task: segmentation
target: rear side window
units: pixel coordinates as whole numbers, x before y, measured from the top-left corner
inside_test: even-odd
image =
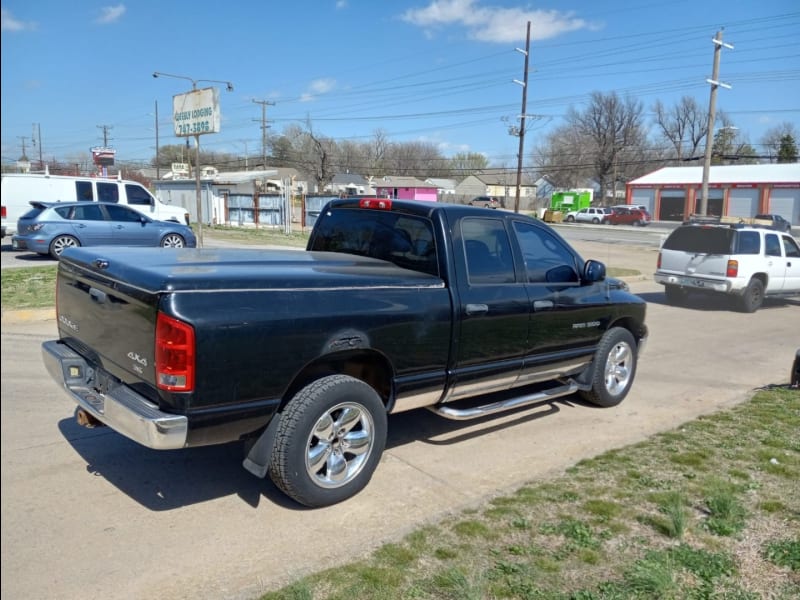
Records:
[[[104,202],[119,203],[119,194],[118,185],[115,183],[111,183],[97,182],[98,201]]]
[[[663,243],[663,249],[702,254],[732,254],[733,241],[736,231],[730,228],[714,227],[685,226],[674,230]]]
[[[761,251],[760,236],[757,232],[749,231],[740,231],[738,237],[735,250],[735,254],[743,254],[758,255]]]

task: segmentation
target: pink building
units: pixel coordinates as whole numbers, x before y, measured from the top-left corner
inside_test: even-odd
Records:
[[[372,185],[376,191],[376,195],[380,197],[386,197],[394,199],[428,201],[434,202],[438,200],[437,186],[425,182],[414,177],[402,176],[387,176],[380,178],[376,178],[372,181]]]

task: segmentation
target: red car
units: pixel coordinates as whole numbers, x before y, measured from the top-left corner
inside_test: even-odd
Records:
[[[651,221],[650,214],[645,210],[633,207],[615,207],[610,214],[605,217],[605,223],[613,225],[618,225],[620,224],[636,226],[647,226]]]

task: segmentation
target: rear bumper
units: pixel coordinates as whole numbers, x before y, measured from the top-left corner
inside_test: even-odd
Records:
[[[730,281],[726,280],[716,280],[698,277],[681,275],[667,274],[656,272],[654,275],[654,282],[664,285],[672,285],[687,289],[701,291],[710,291],[722,293],[730,293],[734,292]]]
[[[81,408],[99,421],[125,436],[149,448],[159,450],[178,449],[186,446],[188,431],[188,419],[184,416],[170,414],[159,410],[157,406],[124,384],[119,384],[103,394],[94,387],[95,369],[81,356],[59,341],[53,340],[42,343],[43,361],[51,377],[65,389],[67,393]]]

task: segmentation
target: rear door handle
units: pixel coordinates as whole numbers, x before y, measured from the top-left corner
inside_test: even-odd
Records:
[[[553,301],[547,300],[536,300],[533,305],[534,311],[546,310],[553,309],[554,305]]]
[[[466,304],[466,314],[468,315],[483,314],[488,313],[488,305],[484,304]]]

